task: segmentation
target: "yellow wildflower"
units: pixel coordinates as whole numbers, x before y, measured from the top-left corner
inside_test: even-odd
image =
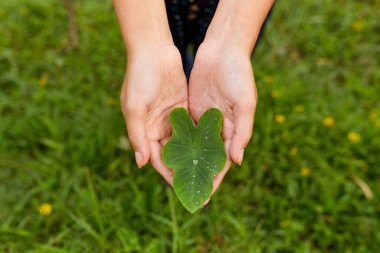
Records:
[[[325,117],[322,121],[323,125],[330,127],[334,125],[335,124],[335,120],[331,117]]]
[[[301,176],[306,177],[308,177],[311,173],[311,169],[307,167],[302,167],[300,171]]]
[[[272,98],[277,98],[281,96],[281,92],[277,90],[273,90],[273,92],[272,90],[270,94]]]
[[[22,6],[20,9],[20,13],[25,14],[29,13],[29,8],[25,6]]]
[[[107,99],[107,103],[110,107],[111,106],[115,104],[115,101],[113,97],[108,97]]]
[[[361,167],[362,171],[367,172],[369,168],[369,165],[365,163],[365,165],[364,163]]]
[[[47,203],[44,203],[40,205],[38,209],[39,209],[39,213],[44,216],[49,216],[52,212],[53,208],[51,204]]]
[[[324,57],[321,57],[317,59],[316,62],[317,65],[327,65],[329,63],[329,59]]]
[[[363,30],[364,26],[363,22],[359,20],[356,20],[352,22],[352,30],[356,32],[361,32]]]
[[[43,88],[44,87],[47,85],[48,81],[48,76],[47,74],[43,74],[40,78],[38,82],[39,86]]]
[[[370,121],[376,122],[377,116],[378,116],[377,113],[376,109],[374,109],[370,111],[369,117]]]
[[[268,83],[272,83],[273,81],[273,77],[271,76],[264,76],[263,81],[264,79],[264,82]]]
[[[289,221],[287,220],[282,221],[280,223],[280,227],[283,228],[287,228],[289,225]]]
[[[292,149],[291,147],[290,154],[292,156],[296,156],[298,152],[298,148],[297,147],[293,147]]]
[[[280,114],[276,114],[274,118],[276,122],[280,124],[284,123],[285,119],[286,119],[284,115]]]
[[[298,105],[293,109],[297,112],[300,113],[304,111],[304,106],[300,105]]]
[[[359,142],[361,139],[361,135],[359,133],[355,132],[349,132],[347,136],[348,140],[354,143]]]

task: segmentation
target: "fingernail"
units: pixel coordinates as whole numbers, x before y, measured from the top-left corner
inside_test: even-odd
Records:
[[[243,160],[244,154],[244,149],[242,149],[239,154],[239,164],[238,162],[239,166],[241,166]]]
[[[141,168],[142,167],[141,162],[142,164],[142,154],[140,152],[136,151],[135,153],[135,157],[138,168]]]

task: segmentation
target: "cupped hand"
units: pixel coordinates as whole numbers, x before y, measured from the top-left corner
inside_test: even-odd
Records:
[[[138,167],[143,167],[149,160],[153,166],[165,179],[170,184],[172,184],[172,172],[163,163],[161,154],[162,146],[165,141],[171,135],[171,128],[169,124],[168,115],[173,108],[182,107],[187,109],[188,105],[188,95],[186,78],[183,69],[180,53],[174,45],[157,45],[153,47],[144,47],[144,49],[128,52],[127,69],[121,92],[121,106],[126,122],[129,139],[135,151],[135,156]]]
[[[218,43],[203,42],[198,50],[190,77],[189,86],[189,111],[196,123],[204,111],[212,107],[220,109],[223,114],[223,124],[222,137],[224,141],[227,154],[227,162],[224,169],[214,179],[214,184],[213,193],[218,188],[221,182],[231,165],[232,161],[241,164],[244,153],[244,149],[248,143],[251,137],[257,100],[257,92],[249,54],[238,47],[223,47],[216,44]]]

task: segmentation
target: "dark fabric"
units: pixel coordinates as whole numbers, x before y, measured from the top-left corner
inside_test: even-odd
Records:
[[[214,15],[219,1],[217,0],[165,0],[169,24],[174,42],[181,53],[184,69],[188,78],[194,61],[194,56],[199,46],[204,39],[208,27]],[[264,28],[270,15],[269,14],[267,19],[263,25],[257,43],[259,41],[263,33]]]
[[[169,23],[176,46],[181,50],[186,50],[189,44],[194,44],[195,51],[203,40],[206,32],[215,12],[218,2],[217,0],[166,0],[166,5]]]
[[[175,44],[179,50],[182,56],[183,65],[187,76],[189,75],[191,70],[194,59],[194,56],[199,46],[202,42],[205,36],[206,32],[215,12],[219,0],[165,0],[169,24]],[[192,48],[188,48],[191,44]]]

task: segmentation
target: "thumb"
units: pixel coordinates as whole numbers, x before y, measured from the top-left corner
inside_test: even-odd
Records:
[[[230,155],[233,161],[241,165],[243,158],[244,154],[244,150],[251,138],[252,134],[254,121],[255,105],[249,106],[237,106],[235,119],[234,126],[234,132],[231,141],[230,150],[229,148]]]
[[[132,110],[128,109],[123,109],[124,116],[126,121],[128,137],[132,145],[135,152],[135,157],[137,165],[140,168],[144,166],[149,160],[150,155],[149,142],[146,135],[146,124],[145,120],[147,115],[147,109],[143,107],[141,108],[136,108]]]

